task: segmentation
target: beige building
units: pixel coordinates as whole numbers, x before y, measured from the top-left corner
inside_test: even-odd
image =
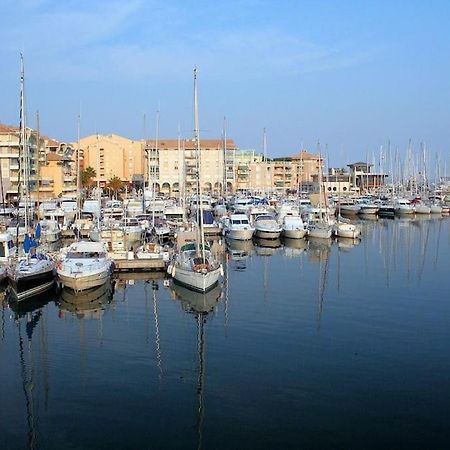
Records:
[[[122,181],[130,181],[137,175],[142,175],[144,172],[144,166],[143,145],[142,141],[135,141],[115,134],[105,135],[95,134],[80,139],[80,157],[82,157],[82,167],[85,168],[90,166],[95,170],[102,186],[106,185],[107,181],[115,176],[119,177]],[[71,145],[76,149],[78,148],[78,142]]]
[[[264,161],[262,155],[258,155],[253,151],[236,151],[236,189],[270,192],[277,191],[296,190],[301,188],[302,183],[309,184],[313,182],[313,176],[318,174],[320,166],[319,156],[303,150],[301,152],[293,156]]]
[[[172,139],[161,139],[157,141],[148,139],[144,148],[147,167],[145,178],[148,182],[148,176],[150,172],[150,179],[157,190],[170,196],[177,195],[185,186],[187,194],[195,192],[197,171],[196,164],[196,150],[195,141],[191,139],[176,140]],[[224,152],[224,141],[216,139],[200,140],[200,166],[201,185],[204,192],[219,193],[225,189],[230,192],[234,191],[235,184],[234,155],[236,148],[233,140],[227,139],[227,148]]]
[[[76,191],[74,167],[72,159],[73,149],[69,144],[61,143],[45,136],[40,136],[38,146],[38,132],[27,127],[28,159],[29,177],[29,186],[30,196],[35,199],[54,197],[66,194],[74,195]],[[20,153],[20,144],[19,139],[20,131],[18,127],[0,124],[0,164],[3,193],[5,199],[13,200],[17,199],[19,187],[18,183],[22,184],[25,175],[24,170],[25,166],[23,157]]]

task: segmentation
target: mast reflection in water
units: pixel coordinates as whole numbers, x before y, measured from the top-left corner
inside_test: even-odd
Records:
[[[171,289],[173,296],[181,301],[182,306],[185,311],[195,316],[197,327],[197,342],[198,364],[197,396],[198,400],[197,417],[198,450],[203,447],[203,436],[202,431],[205,412],[204,392],[205,388],[206,352],[206,338],[204,328],[208,315],[212,313],[215,307],[222,295],[222,286],[218,285],[206,293],[200,293],[192,291],[173,282]]]
[[[105,286],[80,297],[66,290],[37,302],[2,302],[0,344],[0,449],[28,448],[262,448],[447,448],[450,357],[450,315],[448,263],[450,259],[450,220],[443,217],[358,221],[363,233],[359,240],[334,239],[263,242],[214,242],[215,251],[223,258],[224,284],[203,295],[173,284],[157,273],[119,274],[114,288]]]

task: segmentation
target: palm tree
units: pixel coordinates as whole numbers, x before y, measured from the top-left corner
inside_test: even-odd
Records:
[[[96,172],[95,169],[90,166],[88,166],[88,167],[80,172],[80,175],[81,183],[83,187],[91,187],[93,183],[93,178],[97,177],[96,176]]]
[[[117,193],[121,191],[123,188],[124,184],[122,180],[118,177],[115,174],[108,182],[108,189],[112,191],[115,197],[117,198]]]

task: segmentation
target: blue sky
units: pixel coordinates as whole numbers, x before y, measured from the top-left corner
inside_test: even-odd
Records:
[[[156,108],[160,108],[160,137],[175,137],[179,123],[184,136],[192,135],[192,70],[195,64],[199,69],[200,123],[203,137],[220,137],[224,115],[227,119],[228,134],[242,148],[262,149],[262,129],[266,127],[269,156],[288,155],[298,151],[301,145],[314,151],[318,140],[326,147],[331,165],[372,157],[389,140],[403,152],[411,138],[415,149],[424,140],[430,150],[448,160],[450,135],[450,3],[446,1],[268,1],[260,0],[217,2],[203,1],[112,0],[98,1],[2,0],[2,26],[0,30],[1,89],[0,121],[11,124],[18,123],[19,69],[19,52],[24,51],[26,69],[28,122],[33,126],[35,110],[40,110],[42,132],[61,140],[76,140],[76,118],[81,104],[82,134],[114,132],[138,140],[144,135],[143,114],[147,116],[147,137],[154,137]]]

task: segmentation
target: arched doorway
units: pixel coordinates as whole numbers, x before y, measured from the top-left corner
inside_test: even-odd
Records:
[[[169,196],[170,197],[171,192],[170,183],[166,182],[164,182],[161,187],[161,192]]]

